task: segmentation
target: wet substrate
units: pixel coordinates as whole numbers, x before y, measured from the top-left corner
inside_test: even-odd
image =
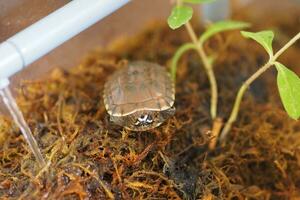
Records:
[[[91,53],[79,66],[68,72],[57,69],[53,71],[51,78],[44,80],[25,83],[20,90],[19,104],[46,158],[51,163],[45,169],[39,169],[21,134],[13,124],[6,119],[1,119],[0,172],[0,197],[5,198],[36,199],[167,199],[293,199],[300,198],[300,123],[290,120],[283,110],[275,89],[274,72],[270,71],[253,85],[247,93],[242,104],[238,121],[234,126],[225,146],[218,146],[215,151],[209,152],[206,145],[210,138],[211,121],[209,115],[209,84],[196,53],[190,53],[181,58],[178,74],[176,90],[176,115],[158,128],[147,132],[130,132],[109,123],[102,99],[103,84],[108,76],[119,67],[119,62],[124,59],[133,60],[148,60],[168,66],[172,55],[178,46],[189,39],[183,30],[174,32],[163,25],[155,24],[132,39],[127,39],[113,44],[109,50]],[[260,48],[240,37],[238,32],[216,36],[206,47],[209,52],[218,52],[219,56],[215,68],[220,88],[219,112],[221,117],[226,118],[232,105],[235,93],[242,82],[266,60]]]

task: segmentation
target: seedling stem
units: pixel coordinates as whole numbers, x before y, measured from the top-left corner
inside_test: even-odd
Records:
[[[202,61],[209,80],[211,88],[211,103],[210,110],[211,116],[213,120],[216,118],[217,111],[218,95],[218,91],[216,79],[213,70],[212,64],[210,63],[208,58],[205,52],[201,43],[199,41],[198,43],[197,37],[189,21],[185,25],[185,26],[190,37],[193,43],[195,44],[196,48],[197,51]]]
[[[270,56],[270,58],[268,62],[264,65],[256,72],[249,78],[246,80],[240,88],[236,97],[234,105],[232,111],[228,120],[222,131],[220,138],[220,141],[223,142],[231,128],[232,124],[236,121],[242,99],[245,92],[253,81],[254,81],[269,68],[274,65],[274,64],[280,55],[284,52],[299,39],[300,39],[300,33],[297,34],[297,35],[293,37],[290,41],[277,52],[274,56]]]

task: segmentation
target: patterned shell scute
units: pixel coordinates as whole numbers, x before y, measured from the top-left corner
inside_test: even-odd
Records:
[[[104,92],[104,100],[105,106],[109,114],[115,116],[125,116],[133,113],[137,111],[162,111],[168,109],[173,106],[175,97],[174,84],[166,70],[166,69],[157,64],[144,61],[138,61],[129,63],[121,69],[115,72],[108,80],[105,85]]]

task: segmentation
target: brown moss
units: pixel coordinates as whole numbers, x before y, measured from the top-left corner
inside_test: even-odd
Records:
[[[118,63],[124,59],[132,60],[143,59],[167,65],[178,46],[189,39],[184,31],[171,31],[165,25],[155,24],[135,37],[115,43],[107,51],[93,52],[77,67],[69,71],[55,70],[49,79],[41,81],[27,82],[20,88],[19,104],[49,164],[45,169],[39,169],[20,132],[10,123],[1,119],[0,138],[6,137],[0,148],[0,194],[1,198],[46,199],[180,199],[300,199],[300,123],[290,120],[282,109],[274,92],[273,74],[269,73],[262,79],[258,80],[250,89],[243,102],[238,121],[233,128],[226,145],[217,147],[213,152],[209,151],[206,144],[210,139],[209,131],[211,127],[209,115],[209,86],[197,55],[191,52],[181,59],[178,74],[176,93],[176,115],[159,128],[146,132],[130,132],[109,123],[102,101],[102,90],[106,77],[119,68]],[[206,48],[210,51],[219,52],[219,57],[216,63],[217,78],[220,84],[220,114],[224,119],[228,116],[235,93],[239,85],[266,59],[258,47],[248,48],[248,42],[241,38],[237,32],[217,36]]]

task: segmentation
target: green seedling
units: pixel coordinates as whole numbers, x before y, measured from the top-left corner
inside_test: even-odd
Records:
[[[231,128],[232,124],[236,121],[240,106],[241,101],[245,92],[250,85],[254,81],[258,78],[267,70],[273,66],[275,66],[277,70],[277,84],[282,103],[287,113],[291,118],[296,120],[300,118],[300,78],[292,71],[276,60],[284,52],[300,38],[300,32],[295,36],[284,46],[275,54],[273,52],[272,44],[274,37],[274,33],[271,31],[263,31],[254,33],[242,31],[241,33],[244,37],[253,39],[261,45],[267,52],[269,56],[268,62],[264,65],[251,76],[246,80],[240,88],[236,97],[234,105],[230,116],[226,124],[221,133],[220,140],[223,142]]]
[[[191,43],[186,43],[179,47],[172,59],[171,66],[171,75],[174,81],[176,80],[176,76],[177,66],[179,60],[183,54],[189,50],[195,50],[199,55],[204,67],[210,83],[211,91],[210,113],[213,120],[217,117],[218,91],[217,83],[213,69],[213,62],[217,55],[207,55],[204,49],[204,45],[210,38],[218,33],[231,30],[238,29],[242,29],[246,28],[250,26],[248,23],[236,21],[220,21],[212,24],[208,26],[205,32],[198,37],[197,36],[189,21],[190,21],[193,15],[193,9],[187,4],[191,4],[208,3],[215,1],[213,0],[177,0],[177,4],[173,8],[171,14],[168,19],[168,24],[171,29],[176,29],[184,25],[192,41]]]

